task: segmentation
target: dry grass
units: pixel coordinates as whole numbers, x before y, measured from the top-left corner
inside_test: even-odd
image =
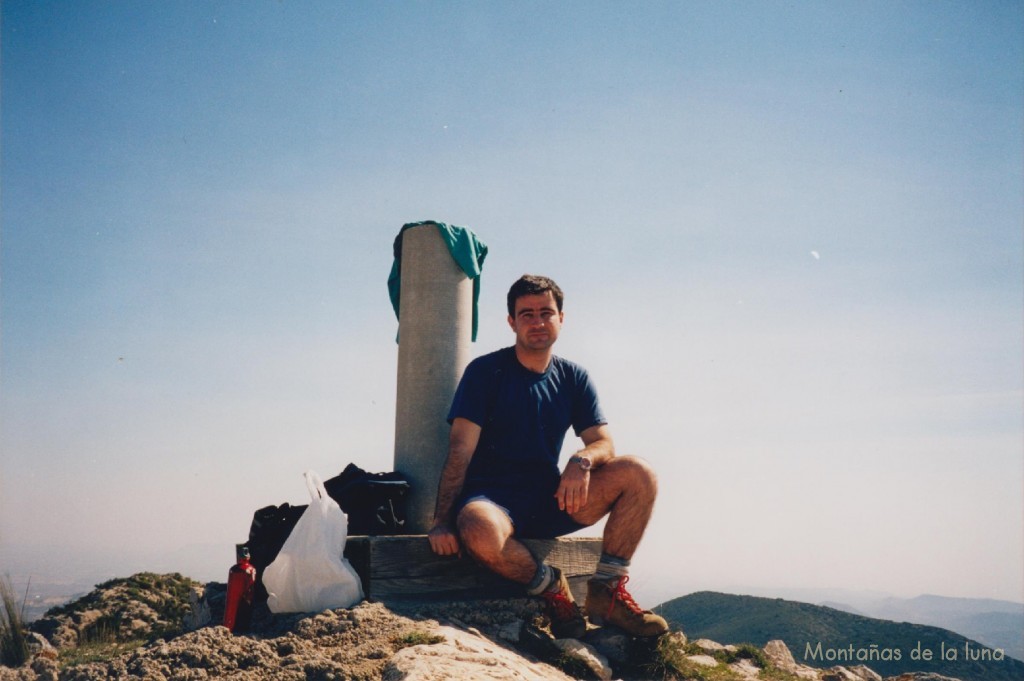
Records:
[[[29,656],[24,619],[24,598],[20,608],[15,595],[9,577],[0,580],[0,600],[2,604],[0,611],[0,664],[10,667],[19,667],[27,661]]]

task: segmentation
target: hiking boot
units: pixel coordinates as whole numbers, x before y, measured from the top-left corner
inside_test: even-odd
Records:
[[[569,638],[580,638],[586,633],[587,625],[581,610],[574,600],[567,580],[563,573],[558,568],[552,567],[557,585],[557,589],[545,591],[541,595],[545,600],[545,611],[551,622],[551,633],[556,639]]]
[[[625,588],[629,576],[623,576],[620,580],[610,582],[594,579],[588,580],[588,591],[585,606],[590,621],[596,625],[613,625],[636,637],[656,637],[668,632],[668,625],[665,619],[651,612],[640,608]]]

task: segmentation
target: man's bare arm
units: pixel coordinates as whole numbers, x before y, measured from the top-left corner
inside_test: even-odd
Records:
[[[480,426],[464,418],[455,418],[452,424],[449,443],[449,450],[439,483],[433,526],[428,535],[433,550],[440,555],[455,555],[460,549],[454,526],[455,519],[452,515],[453,506],[463,486],[467,469],[479,440],[481,430]]]
[[[559,486],[555,494],[560,508],[571,514],[575,513],[584,507],[589,495],[590,472],[575,464],[568,464],[562,474]],[[585,456],[591,459],[593,468],[598,468],[615,457],[614,443],[607,425],[601,424],[590,427],[579,434],[584,443],[584,449],[577,452],[575,456]]]
[[[580,436],[585,446],[583,450],[577,452],[576,456],[586,456],[591,459],[595,468],[599,467],[614,457],[615,453],[614,443],[607,424],[599,424],[591,427],[583,431]]]

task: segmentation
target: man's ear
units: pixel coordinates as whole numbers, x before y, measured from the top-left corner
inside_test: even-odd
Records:
[[[510,327],[513,331],[515,330],[515,326],[513,317],[510,314],[507,318],[508,323]]]

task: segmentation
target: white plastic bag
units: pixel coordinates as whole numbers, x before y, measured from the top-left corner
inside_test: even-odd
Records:
[[[304,474],[311,497],[311,503],[289,535],[277,557],[264,571],[263,583],[269,593],[268,606],[272,613],[299,612],[319,612],[324,610],[349,607],[363,599],[361,582],[351,565],[343,556],[347,533],[347,518],[335,501],[329,497],[319,476],[310,470]]]

